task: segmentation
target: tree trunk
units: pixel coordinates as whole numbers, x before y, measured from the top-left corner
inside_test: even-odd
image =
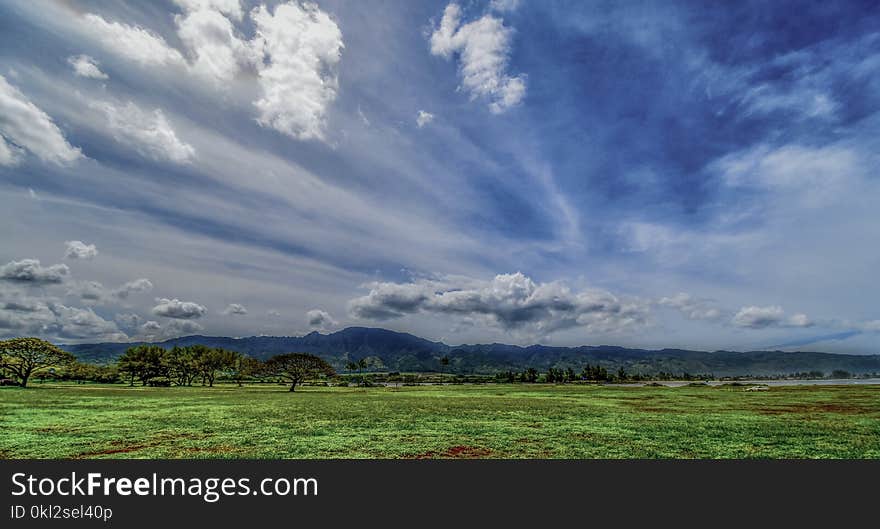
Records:
[[[27,386],[27,383],[30,376],[30,373],[24,373],[22,376],[21,387],[23,387],[23,388]]]
[[[295,390],[296,382],[293,382],[290,387],[289,390],[289,392],[294,392]]]

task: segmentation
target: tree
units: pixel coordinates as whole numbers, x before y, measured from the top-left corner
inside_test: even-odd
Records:
[[[67,352],[46,341],[30,337],[8,339],[0,343],[0,367],[10,372],[19,379],[21,387],[26,387],[28,380],[33,374],[42,372],[58,366],[64,366],[75,361],[75,357]]]
[[[526,382],[533,383],[537,382],[538,378],[538,372],[534,367],[530,367],[525,371],[523,373],[523,381]]]
[[[201,385],[204,386],[208,379],[208,375],[207,371],[211,362],[208,358],[211,353],[212,349],[202,344],[196,344],[188,347],[187,348],[192,356],[197,376],[201,376]]]
[[[328,376],[336,375],[333,369],[327,362],[314,355],[305,353],[288,353],[275,356],[267,360],[264,365],[266,372],[272,376],[277,376],[291,383],[289,391],[294,392],[297,385],[311,378],[315,378],[321,375]]]
[[[448,356],[444,355],[440,360],[441,372],[441,382],[442,384],[443,375],[446,367],[450,364],[450,360]]]
[[[168,367],[166,363],[166,350],[161,347],[153,345],[139,345],[128,348],[124,354],[118,359],[118,367],[121,372],[126,374],[132,386],[134,385],[134,380],[139,379],[144,387],[147,385],[151,379],[168,375]]]
[[[202,346],[197,357],[197,363],[204,384],[207,380],[209,387],[212,387],[218,371],[220,371],[231,368],[234,364],[239,353],[218,348],[209,348]]]
[[[369,365],[366,357],[357,360],[357,369],[360,376],[360,383],[366,387],[366,380],[362,373]]]
[[[179,386],[184,386],[191,385],[194,379],[198,374],[198,368],[193,350],[188,347],[173,346],[166,354],[166,363],[169,369],[169,377]]]
[[[243,379],[250,377],[256,377],[260,376],[262,369],[262,362],[252,357],[242,354],[237,354],[231,368],[231,373],[232,377],[241,388]]]

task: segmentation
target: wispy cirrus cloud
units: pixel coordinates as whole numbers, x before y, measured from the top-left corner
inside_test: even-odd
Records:
[[[8,82],[4,76],[0,75],[0,165],[15,166],[22,162],[25,152],[29,153],[46,162],[62,165],[74,162],[83,157],[81,150],[69,144],[62,132],[49,115],[35,105],[17,88]]]

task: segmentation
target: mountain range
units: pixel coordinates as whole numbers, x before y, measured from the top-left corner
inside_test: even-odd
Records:
[[[817,371],[829,374],[835,370],[844,370],[854,374],[880,373],[880,355],[849,355],[814,352],[756,351],[743,352],[721,351],[712,352],[678,349],[647,350],[605,345],[570,347],[535,345],[525,347],[498,343],[452,346],[411,335],[378,328],[351,327],[328,334],[314,332],[298,337],[257,336],[240,338],[200,336],[196,335],[171,339],[155,344],[167,348],[197,344],[237,351],[261,359],[288,352],[304,352],[318,355],[340,370],[350,361],[366,358],[374,371],[425,372],[440,371],[465,374],[490,374],[508,371],[521,371],[531,366],[543,372],[548,367],[582,369],[585,364],[601,365],[611,371],[623,367],[628,373],[653,374],[661,372],[672,373],[711,374],[715,376],[770,376]],[[138,343],[69,344],[63,347],[85,362],[104,363],[115,361],[129,347]],[[439,360],[445,356],[450,360],[446,367]]]

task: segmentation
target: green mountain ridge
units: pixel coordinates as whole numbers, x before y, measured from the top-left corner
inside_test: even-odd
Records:
[[[649,350],[606,345],[570,347],[560,347],[539,345],[521,346],[494,343],[451,346],[412,335],[378,328],[351,327],[328,334],[313,333],[297,337],[258,336],[240,338],[200,336],[196,335],[171,339],[155,344],[166,347],[200,344],[232,350],[261,359],[288,352],[304,352],[316,354],[341,370],[348,361],[368,358],[374,371],[425,372],[441,371],[464,374],[491,374],[508,371],[521,371],[529,367],[545,370],[551,367],[581,369],[585,364],[601,365],[611,371],[623,367],[627,372],[641,374],[672,373],[711,374],[717,376],[769,376],[817,371],[828,374],[835,370],[843,370],[858,375],[880,372],[880,355],[853,355],[812,352],[750,351],[746,352],[720,351],[711,352],[680,349]],[[112,362],[135,343],[68,344],[63,347],[83,361],[95,363]],[[440,358],[449,357],[449,365],[441,367]]]

